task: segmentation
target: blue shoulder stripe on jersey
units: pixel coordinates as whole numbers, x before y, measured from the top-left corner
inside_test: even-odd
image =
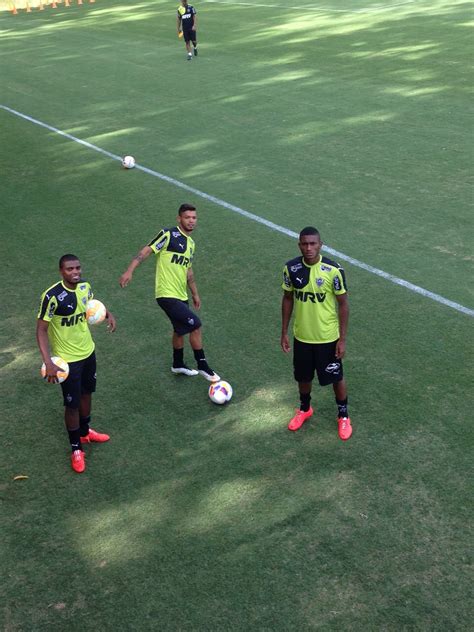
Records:
[[[340,273],[342,277],[344,289],[345,289],[347,293],[347,284],[346,279],[345,272],[343,268],[339,263],[328,258],[329,257],[322,256],[321,261],[321,263],[335,267]]]

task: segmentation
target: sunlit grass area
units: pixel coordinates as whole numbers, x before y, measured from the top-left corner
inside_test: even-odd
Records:
[[[284,263],[299,253],[294,238],[232,211],[233,205],[296,233],[305,225],[317,225],[327,246],[472,310],[472,76],[470,68],[472,9],[466,2],[371,0],[198,2],[200,55],[189,64],[176,33],[175,2],[99,0],[44,8],[15,1],[18,15],[11,14],[11,3],[1,3],[2,81],[0,104],[31,119],[0,108],[3,246],[0,362],[3,445],[0,496],[3,507],[2,628],[6,630],[470,630],[470,499],[471,317],[347,263],[351,318],[345,367],[354,435],[346,444],[338,440],[332,391],[314,386],[314,417],[296,434],[285,429],[299,402],[290,359],[279,350],[281,274]],[[94,427],[112,435],[109,444],[88,446],[86,473],[71,472],[59,388],[41,382],[34,330],[40,292],[57,280],[57,260],[65,251],[77,253],[96,294],[118,317],[117,333],[94,329],[98,355],[98,390],[94,398]],[[205,380],[171,375],[170,327],[153,300],[153,263],[145,262],[126,291],[117,282],[132,256],[164,226],[171,226],[182,201],[195,202],[199,211],[194,269],[201,296],[206,353],[212,365],[235,388],[232,403],[221,407],[210,403]],[[123,170],[113,156],[132,154],[147,171]]]

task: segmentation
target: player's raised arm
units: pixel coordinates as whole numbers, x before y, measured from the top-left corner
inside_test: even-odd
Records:
[[[151,247],[147,245],[143,247],[140,251],[132,260],[127,269],[121,276],[119,280],[119,283],[122,288],[126,287],[132,279],[133,273],[138,266],[149,256],[151,255],[153,251]]]

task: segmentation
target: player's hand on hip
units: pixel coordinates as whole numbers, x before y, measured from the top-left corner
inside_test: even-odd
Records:
[[[290,352],[291,349],[288,336],[287,334],[283,334],[281,337],[281,342],[280,342],[282,350],[286,353]]]

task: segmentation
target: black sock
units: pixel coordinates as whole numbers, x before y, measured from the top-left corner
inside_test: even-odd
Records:
[[[306,394],[300,393],[300,410],[304,412],[308,412],[310,408],[311,394],[309,393]]]
[[[206,364],[207,366],[207,363],[203,349],[198,349],[200,350],[193,350],[195,359],[199,367],[200,367],[201,364]]]
[[[338,400],[336,397],[336,402],[338,409],[338,416],[339,418],[344,417],[348,417],[348,399],[347,397],[343,400]]]
[[[74,452],[76,450],[81,450],[81,445],[80,440],[81,432],[79,427],[76,429],[72,430],[68,430],[68,433],[72,451]]]
[[[90,414],[89,416],[85,417],[80,417],[80,436],[83,437],[87,436],[89,432],[89,426],[91,418]]]
[[[173,348],[173,367],[175,368],[179,368],[183,366],[184,364],[184,350],[183,348],[177,349],[178,348]]]

